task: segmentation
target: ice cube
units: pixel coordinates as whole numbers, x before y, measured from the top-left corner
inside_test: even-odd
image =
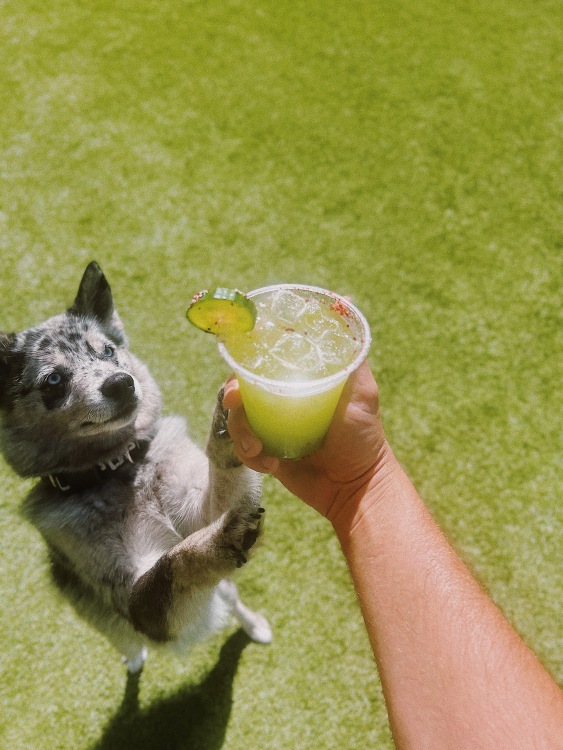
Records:
[[[357,343],[352,336],[340,327],[339,329],[335,329],[331,328],[325,331],[317,341],[319,351],[319,355],[323,364],[338,364],[344,367],[352,361],[357,348]]]
[[[299,317],[299,326],[302,331],[306,330],[308,335],[314,339],[318,338],[326,326],[326,308],[316,299],[312,297],[308,297],[305,301],[305,305]]]
[[[313,299],[308,306],[307,312],[301,316],[300,323],[301,330],[306,330],[308,336],[316,342],[320,341],[327,331],[344,332],[345,328],[340,320],[336,318],[332,312],[324,305]]]
[[[254,330],[246,333],[234,332],[229,335],[225,342],[228,350],[235,359],[244,367],[252,371],[258,370],[268,353],[268,341],[262,341],[256,331]]]
[[[321,366],[318,349],[315,343],[308,338],[298,333],[290,332],[283,335],[270,351],[270,355],[289,372],[300,371],[310,373],[319,370]]]
[[[307,305],[306,301],[299,295],[293,292],[286,290],[281,290],[272,295],[270,300],[269,311],[272,319],[277,319],[290,324],[295,323],[304,311]]]

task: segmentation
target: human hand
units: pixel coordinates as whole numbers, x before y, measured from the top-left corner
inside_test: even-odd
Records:
[[[349,378],[345,386],[330,427],[322,446],[314,454],[298,460],[281,460],[264,454],[261,442],[252,431],[246,418],[237,381],[233,375],[225,384],[223,404],[229,411],[228,426],[238,458],[252,469],[264,473],[270,473],[292,492],[328,518],[334,517],[343,503],[364,484],[368,483],[375,474],[385,452],[386,443],[379,412],[378,389],[366,359]]]

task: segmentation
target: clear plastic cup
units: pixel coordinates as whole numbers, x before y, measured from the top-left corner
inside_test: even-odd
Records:
[[[345,357],[332,368],[335,372],[323,377],[310,377],[307,371],[308,331],[296,347],[291,338],[303,315],[297,308],[287,313],[280,309],[288,334],[278,346],[286,349],[295,360],[288,365],[292,375],[269,377],[262,364],[260,374],[239,362],[228,349],[229,342],[219,341],[220,354],[234,371],[238,379],[244,406],[250,425],[263,444],[265,453],[286,459],[296,459],[314,452],[321,444],[328,429],[346,380],[367,355],[371,341],[370,329],[364,316],[348,299],[322,288],[296,284],[282,284],[257,289],[246,294],[257,304],[262,325],[265,321],[260,308],[274,297],[286,300],[286,307],[300,308],[298,298],[304,301],[304,309],[311,324],[311,335],[322,338],[330,333],[332,322],[327,318],[325,331],[325,314],[328,309],[332,317],[341,316],[343,325],[337,336],[348,336],[350,341],[344,341]],[[265,323],[280,325],[279,312],[271,312],[271,320]],[[291,316],[296,314],[296,322],[291,322]],[[318,310],[318,316],[311,311]]]

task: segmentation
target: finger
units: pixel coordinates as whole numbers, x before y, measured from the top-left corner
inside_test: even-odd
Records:
[[[240,459],[244,461],[247,466],[262,473],[274,473],[279,467],[280,461],[276,458],[262,454],[262,443],[254,434],[247,421],[243,406],[240,390],[236,377],[233,373],[224,384],[223,406],[229,410],[228,421],[228,429],[234,444],[235,451]]]
[[[256,457],[262,452],[262,443],[253,433],[248,423],[244,409],[241,405],[230,409],[227,422],[229,433],[233,441],[238,456],[243,460]]]
[[[259,473],[266,474],[273,474],[275,475],[279,468],[280,463],[279,460],[273,457],[265,456],[260,453],[257,457],[247,458],[239,457],[247,467]]]
[[[280,465],[280,460],[275,457],[262,454],[258,459],[263,467],[262,472],[267,473],[275,475],[279,471]]]
[[[242,402],[239,385],[235,375],[233,373],[228,379],[224,385],[223,406],[227,409],[232,409],[241,406]]]

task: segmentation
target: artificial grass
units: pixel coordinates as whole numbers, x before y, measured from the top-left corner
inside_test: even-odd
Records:
[[[287,3],[229,0],[207,2],[96,0],[47,4],[19,0],[0,7],[0,277],[0,329],[20,329],[62,310],[72,300],[84,265],[95,257],[111,281],[134,350],[148,362],[163,390],[166,411],[186,414],[198,441],[205,437],[216,389],[226,374],[210,341],[190,328],[182,313],[193,291],[217,284],[250,288],[276,281],[305,281],[352,294],[371,322],[374,344],[370,358],[381,389],[383,416],[389,439],[452,541],[555,676],[563,680],[562,539],[558,370],[561,268],[561,39],[560,5],[553,1],[392,3],[324,0]],[[344,561],[327,524],[269,479],[264,483],[268,522],[266,543],[238,580],[247,602],[268,613],[276,639],[268,649],[245,643],[237,633],[227,633],[198,648],[187,665],[153,653],[138,685],[129,680],[111,648],[78,619],[50,585],[42,542],[16,513],[28,486],[1,464],[0,744],[12,749],[133,747],[271,749],[392,747],[380,688]]]

